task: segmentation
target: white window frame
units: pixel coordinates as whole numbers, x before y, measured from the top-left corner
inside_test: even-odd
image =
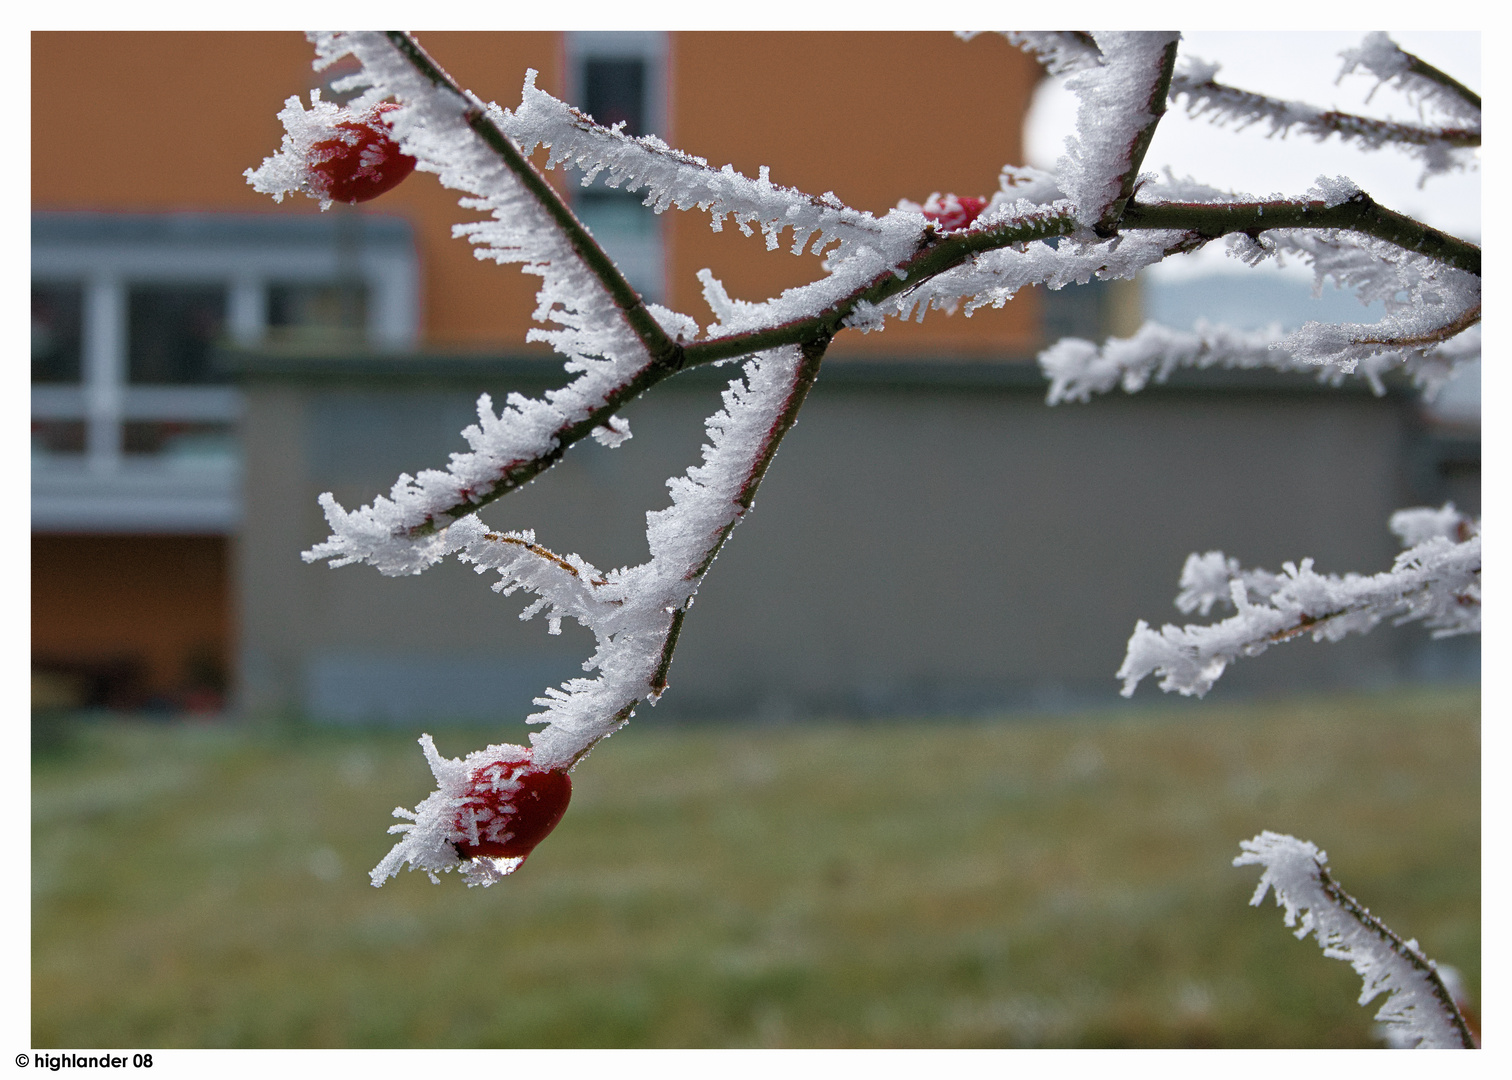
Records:
[[[668,129],[670,115],[667,82],[668,34],[662,31],[571,31],[564,33],[564,46],[567,102],[585,107],[584,63],[590,59],[641,59],[645,65],[644,107],[646,131],[672,142]],[[644,238],[607,233],[595,236],[631,282],[650,302],[663,302],[667,294],[665,223],[658,217],[656,230]],[[582,208],[576,196],[582,189],[574,182],[568,186],[577,210]],[[593,230],[592,220],[584,222]]]
[[[81,380],[77,385],[35,384],[31,390],[32,417],[39,420],[82,420],[86,431],[83,455],[34,455],[32,466],[32,523],[33,531],[234,533],[241,518],[240,460],[164,461],[123,453],[124,425],[133,421],[237,422],[243,409],[240,390],[230,386],[132,386],[127,382],[128,298],[132,286],[160,284],[225,285],[228,335],[236,345],[256,346],[267,333],[268,289],[273,285],[359,280],[368,290],[368,343],[381,351],[413,348],[419,329],[418,264],[408,225],[392,218],[342,222],[329,217],[217,214],[37,214],[33,215],[32,280],[37,283],[77,283],[82,287]]]

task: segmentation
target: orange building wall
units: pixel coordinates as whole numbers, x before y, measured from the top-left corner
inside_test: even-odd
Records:
[[[279,205],[252,190],[241,174],[280,147],[282,127],[276,116],[284,100],[320,84],[310,65],[314,52],[301,33],[289,32],[49,32],[32,35],[33,136],[32,205],[34,210],[223,211],[280,214],[319,212],[316,202],[298,196]],[[457,193],[443,189],[433,176],[418,176],[362,210],[410,218],[415,227],[422,284],[422,333],[434,345],[486,348],[522,348],[538,279],[474,259],[469,244],[451,239],[451,224],[478,216],[457,207]],[[543,89],[560,88],[560,36],[552,33],[489,34],[433,33],[423,39],[454,75],[487,99],[516,104],[526,68],[537,67]]]
[[[1036,63],[996,34],[964,42],[945,32],[787,33],[708,32],[671,35],[672,145],[705,158],[716,168],[728,163],[751,177],[767,164],[773,182],[817,195],[831,190],[850,206],[882,215],[904,198],[923,203],[933,191],[990,197],[997,189],[1001,166],[1022,163],[1023,118],[1040,70]],[[694,274],[709,266],[734,298],[761,300],[820,276],[818,257],[792,255],[783,247],[768,253],[760,234],[747,238],[728,223],[718,235],[710,230],[709,215],[689,212],[669,215],[671,306],[706,321],[709,317]],[[920,325],[891,322],[882,333],[840,335],[831,352],[923,356],[1024,352],[1038,344],[1036,298],[1027,290],[1001,311],[982,310],[970,318],[933,313]]]
[[[752,175],[765,163],[775,181],[818,194],[831,189],[852,205],[881,214],[905,197],[921,202],[934,190],[987,195],[996,189],[1000,165],[1022,160],[1022,117],[1039,68],[995,35],[964,43],[945,33],[740,33],[672,33],[669,60],[670,142],[719,166],[727,162]],[[310,68],[311,46],[294,32],[51,32],[33,34],[33,209],[317,213],[316,203],[299,197],[278,206],[250,189],[241,173],[278,147],[282,129],[275,116],[285,98],[319,84]],[[412,219],[422,265],[422,333],[431,346],[523,350],[537,279],[475,259],[468,244],[450,238],[451,224],[475,217],[431,176],[419,175],[363,209]],[[709,265],[737,297],[760,300],[819,275],[818,258],[766,251],[762,239],[710,231],[708,214],[671,212],[665,216],[671,305],[708,321],[694,274]],[[562,94],[562,39],[558,33],[422,33],[424,47],[463,84],[508,108],[516,104],[526,68],[537,68],[542,88]],[[1025,294],[1003,311],[982,311],[970,319],[933,313],[923,326],[892,324],[883,334],[841,336],[834,351],[980,354],[1030,348],[1035,342],[1034,296]]]

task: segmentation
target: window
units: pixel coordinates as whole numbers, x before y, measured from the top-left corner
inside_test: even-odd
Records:
[[[224,337],[227,309],[227,289],[222,285],[153,284],[128,286],[127,348],[129,384],[190,385],[223,380],[211,370],[212,349]]]
[[[414,343],[418,321],[416,260],[409,226],[403,221],[340,211],[322,216],[37,213],[32,222],[32,512],[35,531],[231,532],[239,519],[239,451],[234,429],[242,407],[239,393],[214,366],[215,351],[223,344],[284,344],[301,349],[364,344],[399,349]]]
[[[605,126],[624,125],[622,130],[629,135],[657,134],[666,137],[665,100],[665,35],[658,32],[579,32],[566,35],[569,75],[568,100]],[[605,172],[589,188],[573,187],[574,210],[625,274],[630,283],[649,300],[660,301],[665,297],[665,269],[661,219],[650,209],[641,205],[645,192],[632,193],[609,187]]]
[[[32,288],[32,330],[31,335],[32,381],[40,383],[78,383],[81,371],[82,288],[76,283],[34,282]]]
[[[368,319],[368,287],[359,280],[330,284],[274,283],[269,285],[266,336],[268,341],[280,344],[333,345],[358,343],[363,340]]]
[[[612,127],[623,123],[625,133],[637,136],[647,134],[646,115],[646,75],[647,61],[644,56],[606,57],[589,55],[581,60],[583,89],[582,105],[600,124]]]

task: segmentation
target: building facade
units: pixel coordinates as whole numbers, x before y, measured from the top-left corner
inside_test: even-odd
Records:
[[[37,697],[65,704],[220,708],[349,722],[520,717],[547,683],[571,676],[591,648],[582,632],[551,639],[460,565],[399,581],[299,561],[326,534],[314,497],[330,489],[350,507],[386,490],[399,473],[443,464],[480,391],[540,393],[564,378],[558,359],[525,341],[536,279],[477,259],[450,226],[471,217],[433,177],[419,174],[362,209],[271,204],[241,178],[279,143],[282,100],[318,88],[330,99],[341,68],[314,75],[300,34],[34,34],[33,39],[33,664]],[[660,715],[774,715],[986,708],[1106,697],[1133,619],[1163,617],[1185,552],[1221,546],[1253,564],[1313,554],[1325,569],[1389,565],[1391,509],[1435,494],[1413,403],[1284,383],[1195,382],[1134,399],[1047,410],[1032,356],[1050,333],[1129,331],[1129,293],[1095,288],[1045,296],[1029,289],[1005,308],[837,338],[812,401],[692,613]],[[708,158],[877,212],[936,191],[990,194],[1003,163],[1021,160],[1022,123],[1039,68],[999,38],[960,42],[948,34],[641,33],[424,34],[433,56],[482,97],[513,105],[525,74],[594,115]],[[544,540],[608,566],[644,559],[643,513],[666,503],[662,481],[692,464],[728,369],[679,375],[629,411],[636,437],[621,450],[580,446],[540,481],[487,512],[500,528],[537,527]],[[655,216],[622,192],[549,173],[640,291],[683,312],[703,312],[696,271],[711,266],[733,296],[761,299],[818,275],[818,258],[772,251],[695,213]],[[1236,677],[1241,688],[1383,679],[1413,663],[1402,637],[1384,634],[1324,650],[1296,649]]]

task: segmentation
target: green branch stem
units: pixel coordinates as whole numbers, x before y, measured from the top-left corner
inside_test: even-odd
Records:
[[[1401,50],[1402,54],[1408,61],[1408,69],[1413,73],[1429,80],[1452,92],[1477,110],[1481,109],[1481,97],[1448,74],[1411,53]],[[1479,145],[1478,138],[1475,145]]]
[[[1363,191],[1344,202],[1331,206],[1322,201],[1261,201],[1226,203],[1130,203],[1119,225],[1120,229],[1178,229],[1192,231],[1209,240],[1235,233],[1254,235],[1269,229],[1342,229],[1362,233],[1477,275],[1481,273],[1481,248],[1380,205]]]

